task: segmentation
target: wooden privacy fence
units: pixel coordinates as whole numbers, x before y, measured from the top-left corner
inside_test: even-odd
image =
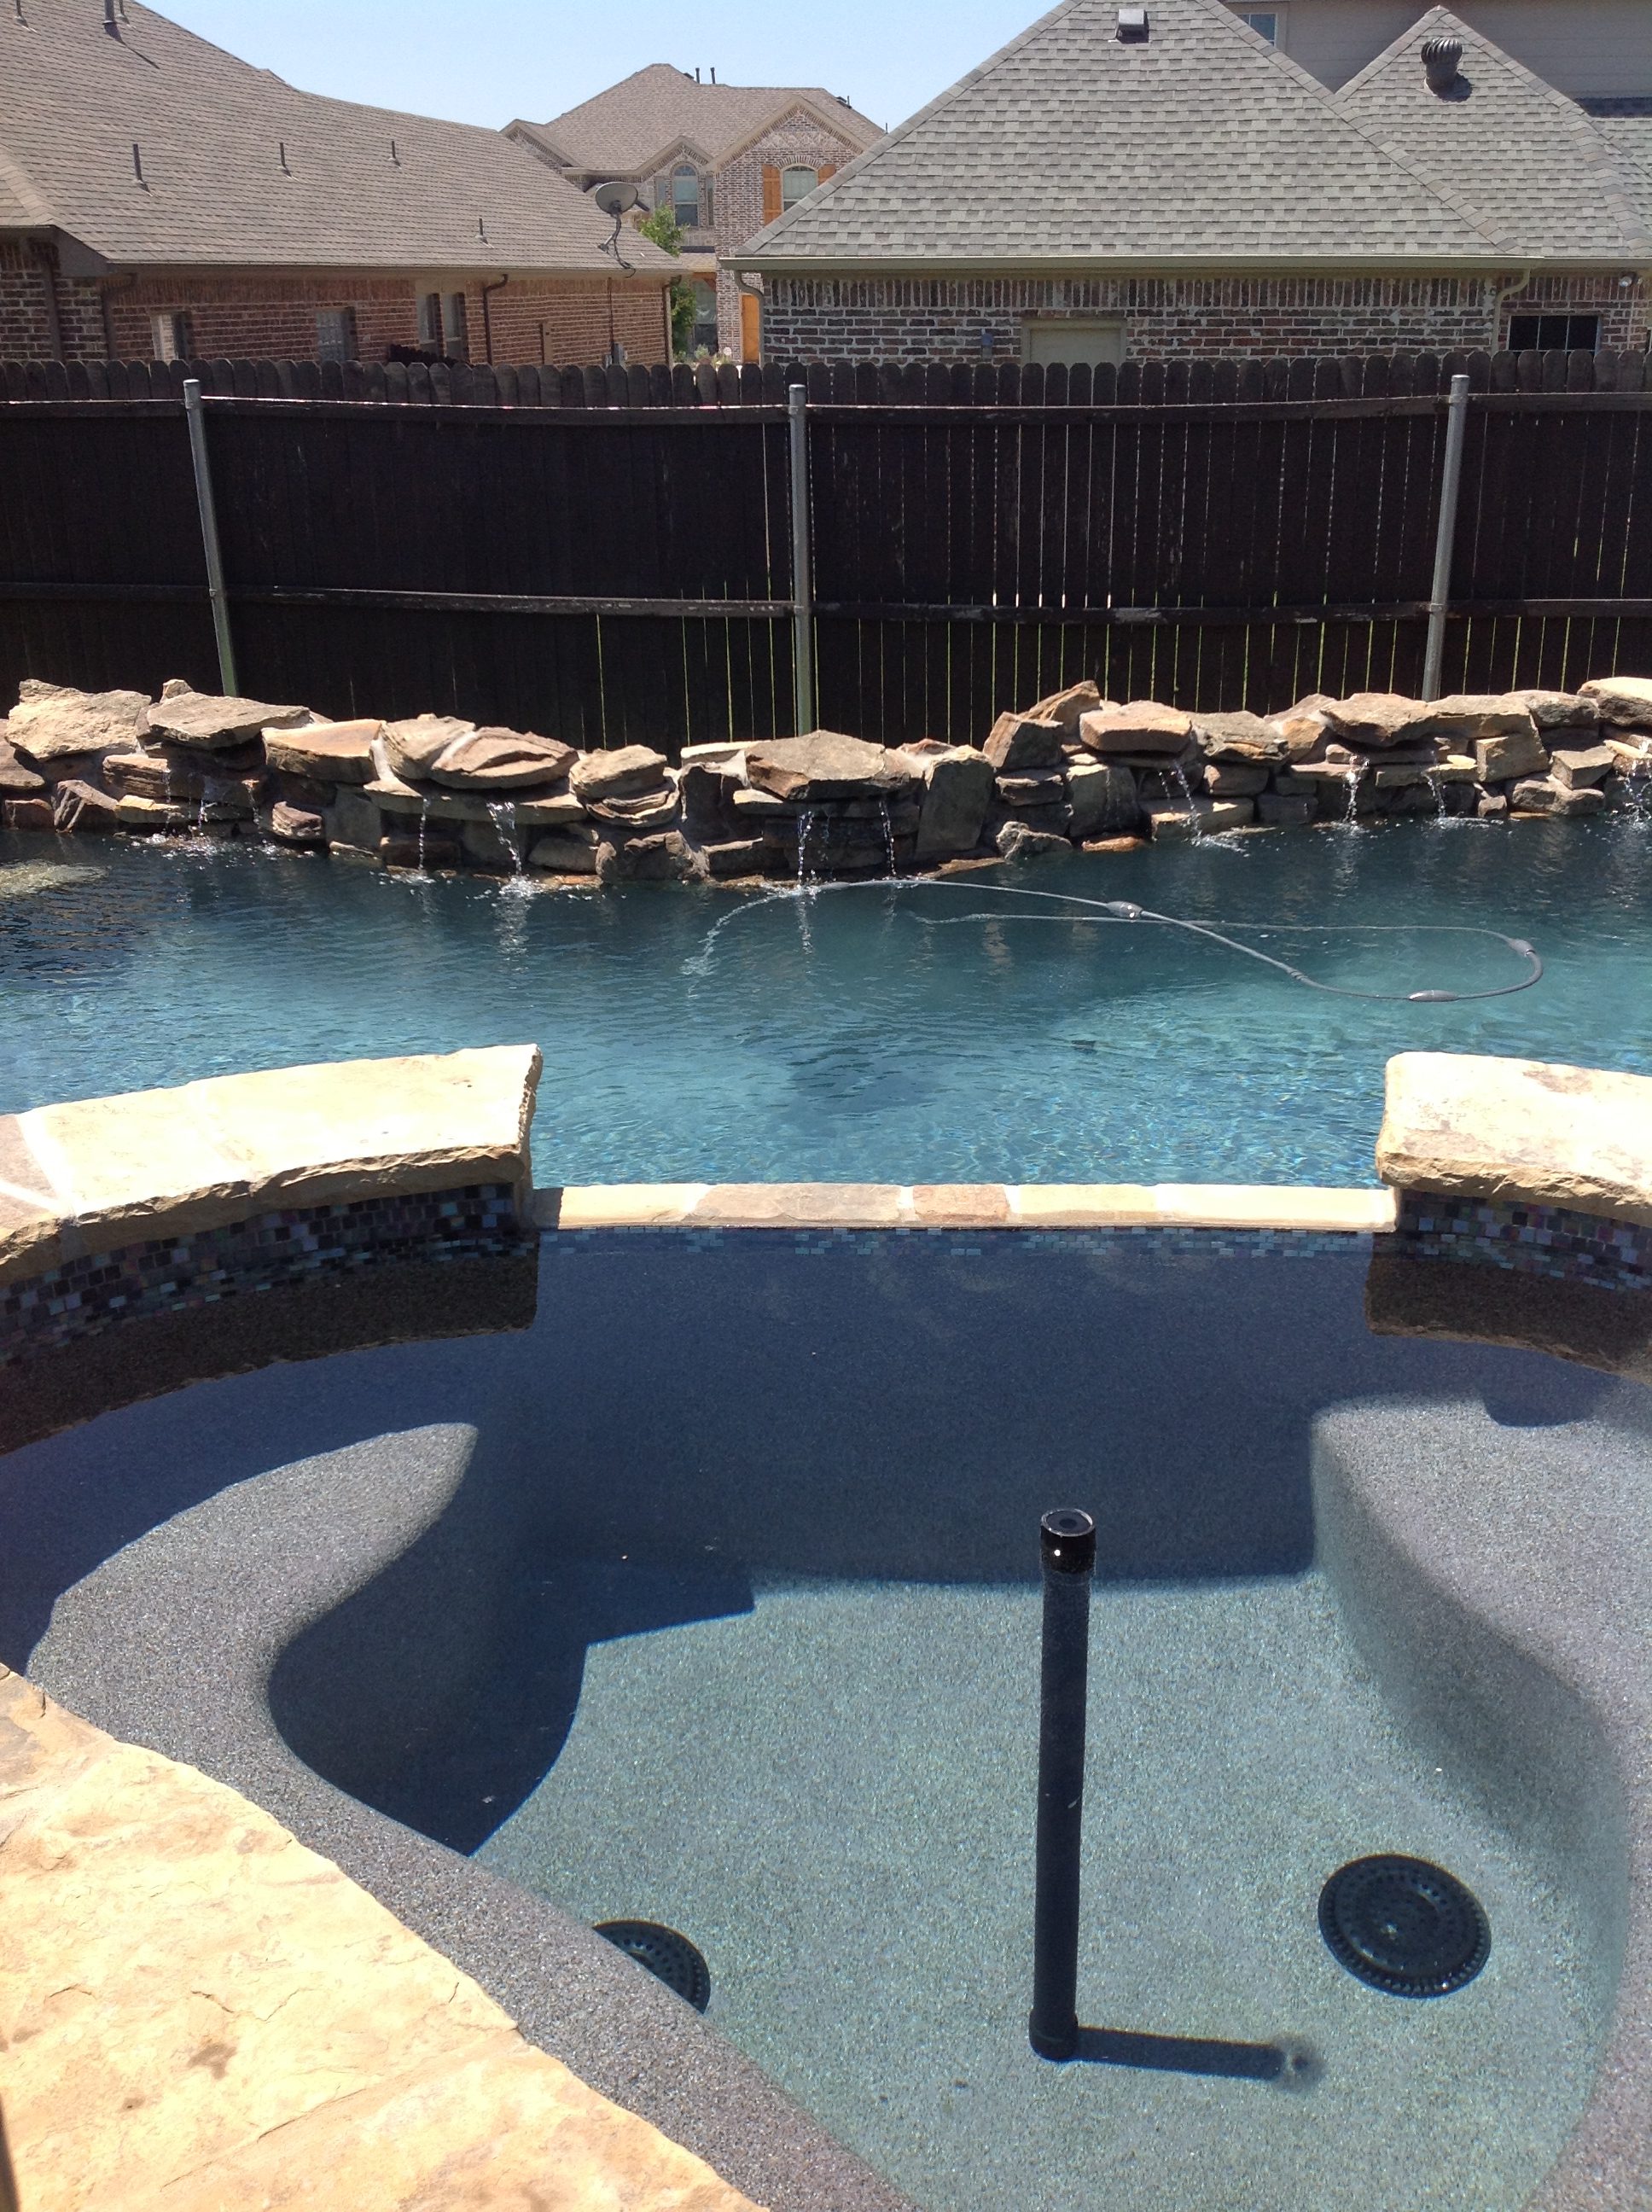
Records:
[[[818,720],[877,739],[981,738],[995,713],[1091,674],[1113,697],[1151,696],[1193,708],[1278,708],[1310,690],[1419,689],[1435,555],[1449,358],[1377,356],[1362,364],[1227,364],[1126,402],[1029,403],[810,398],[805,434]],[[793,727],[793,562],[786,408],[742,392],[723,404],[362,404],[341,398],[206,398],[205,423],[240,688],[337,714],[443,711],[551,732],[582,746],[776,734]],[[1581,390],[1580,356],[1469,358],[1472,382],[1443,676],[1446,690],[1569,684],[1615,669],[1652,671],[1652,396],[1628,372],[1618,388]],[[170,674],[214,685],[218,668],[184,407],[149,399],[27,398],[0,407],[0,676],[154,689]]]

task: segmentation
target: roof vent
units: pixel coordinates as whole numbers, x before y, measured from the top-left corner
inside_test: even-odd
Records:
[[[1448,91],[1457,82],[1463,51],[1461,40],[1455,36],[1435,36],[1425,40],[1420,51],[1430,88],[1437,94]]]
[[[104,28],[107,35],[118,39],[121,36],[116,13],[115,0],[104,0]]]
[[[1122,43],[1146,43],[1149,37],[1148,12],[1145,6],[1127,6],[1118,8],[1116,27],[1116,39]]]

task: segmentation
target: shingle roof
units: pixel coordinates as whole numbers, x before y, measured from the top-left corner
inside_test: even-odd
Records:
[[[600,249],[611,228],[583,194],[499,132],[310,95],[210,45],[133,0],[126,0],[118,39],[105,33],[101,0],[32,0],[0,17],[0,222],[56,225],[116,264],[244,264],[613,273],[615,264]],[[644,276],[665,276],[673,264],[646,240],[629,235],[624,255]],[[143,181],[134,174],[132,143],[140,146]],[[6,179],[21,213],[5,211]]]
[[[1473,211],[1476,220],[1517,258],[1622,258],[1652,254],[1652,237],[1618,150],[1578,103],[1548,85],[1442,5],[1432,9],[1337,94],[1335,104],[1392,151]],[[1458,79],[1447,91],[1436,94],[1428,82],[1420,50],[1431,37],[1455,37],[1464,48]]]
[[[543,125],[512,125],[531,136],[562,163],[574,169],[625,176],[647,175],[681,143],[689,142],[705,161],[715,166],[801,100],[816,107],[851,144],[865,148],[881,136],[878,125],[821,88],[751,88],[698,82],[674,66],[655,63]]]
[[[1116,38],[1117,0],[1061,0],[1063,3],[739,251],[740,266],[818,270],[824,265],[1086,265],[1176,260],[1197,263],[1487,258],[1492,244],[1470,216],[1383,150],[1334,106],[1324,89],[1216,0],[1149,0],[1150,40],[1129,44]]]
[[[1652,95],[1585,98],[1578,103],[1613,149],[1625,173],[1626,184],[1643,222],[1652,229]]]

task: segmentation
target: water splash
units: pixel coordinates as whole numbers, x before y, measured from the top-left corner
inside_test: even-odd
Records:
[[[809,902],[818,885],[811,883],[807,862],[808,848],[816,820],[814,810],[805,807],[799,813],[796,889],[801,941],[805,953],[813,951],[809,915]]]
[[[1351,834],[1362,834],[1363,828],[1358,817],[1358,798],[1363,784],[1372,766],[1369,759],[1362,757],[1350,765],[1345,774],[1346,805],[1342,828]]]
[[[897,874],[896,846],[890,811],[887,800],[881,797],[877,800],[883,830],[887,861],[887,878],[892,881]]]
[[[510,888],[516,890],[523,882],[525,874],[516,802],[512,799],[487,802],[486,810],[489,819],[510,857],[512,882]]]
[[[1180,759],[1169,763],[1169,769],[1178,787],[1189,825],[1191,838],[1196,841],[1201,838],[1204,824],[1197,809],[1193,793]]]
[[[416,834],[416,872],[420,878],[426,878],[427,827],[431,801],[428,793],[421,794]]]

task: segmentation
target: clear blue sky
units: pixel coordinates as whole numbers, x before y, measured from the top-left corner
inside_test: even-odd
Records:
[[[637,0],[595,6],[568,0],[455,0],[437,7],[414,0],[155,0],[162,14],[308,91],[497,127],[518,116],[542,121],[652,61],[716,70],[721,81],[752,84],[822,83],[887,127],[902,119],[1045,11],[1040,0],[835,0],[824,9],[756,4],[758,0],[702,0],[696,5]]]

